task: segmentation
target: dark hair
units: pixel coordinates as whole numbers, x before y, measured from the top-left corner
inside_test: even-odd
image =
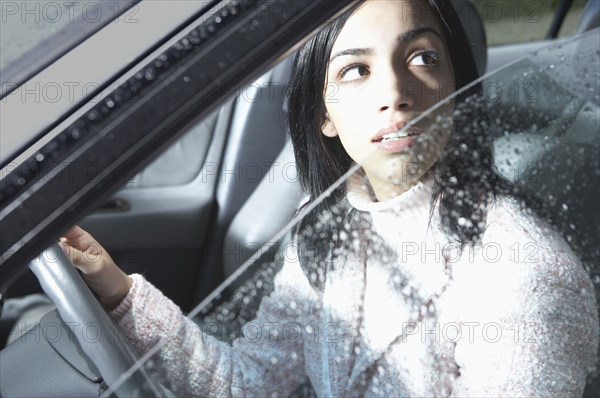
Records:
[[[352,160],[347,153],[338,137],[331,138],[321,134],[321,127],[324,120],[325,106],[323,95],[329,56],[336,39],[351,14],[351,9],[318,33],[298,50],[294,58],[288,88],[288,125],[293,145],[299,181],[303,189],[310,194],[309,203],[315,199],[343,175],[351,166]]]
[[[326,27],[300,48],[295,57],[288,88],[288,125],[294,148],[299,179],[303,189],[309,193],[309,203],[313,201],[350,169],[352,160],[343,148],[339,137],[329,138],[320,133],[325,114],[325,105],[323,93],[329,56],[335,41],[346,22],[355,9],[351,9]],[[442,157],[434,167],[435,175],[431,210],[438,207],[442,229],[462,244],[473,243],[480,238],[487,205],[495,195],[499,181],[492,169],[491,146],[482,134],[463,134],[467,117],[463,115],[455,124],[455,129]],[[428,4],[438,20],[447,46],[454,72],[455,84],[457,90],[479,78],[474,57],[464,28],[451,2],[446,0],[429,0]],[[337,190],[318,205],[317,210],[308,215],[303,224],[311,224],[324,211],[337,203],[344,192]],[[458,96],[456,103],[461,104],[470,95],[476,94],[477,86]],[[467,220],[482,220],[478,223],[458,221],[462,216]],[[458,201],[454,195],[460,189],[464,196]]]

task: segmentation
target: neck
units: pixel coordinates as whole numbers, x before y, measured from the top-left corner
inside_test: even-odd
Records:
[[[365,171],[369,184],[371,190],[374,195],[376,201],[383,201],[391,199],[400,195],[404,193],[414,187],[420,180],[403,181],[398,183],[388,181],[384,181],[376,177],[370,175]]]

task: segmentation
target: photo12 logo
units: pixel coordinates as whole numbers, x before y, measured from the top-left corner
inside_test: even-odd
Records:
[[[3,104],[16,97],[20,103],[55,103],[62,102],[75,103],[83,98],[87,98],[94,93],[100,88],[100,84],[96,82],[79,82],[75,81],[49,82],[37,82],[26,82],[20,86],[13,82],[4,82],[0,88],[0,93],[10,93],[0,100]],[[114,83],[107,90],[115,91],[119,86],[118,83]],[[96,103],[100,101],[100,97],[98,96],[91,99],[89,103]]]
[[[517,344],[530,344],[541,343],[539,338],[540,334],[540,325],[534,322],[517,322],[510,324],[495,322],[465,322],[448,322],[444,323],[436,322],[404,322],[402,328],[402,343],[406,343],[409,339],[413,341],[416,339],[422,343],[430,342],[471,343],[497,343],[501,341]]]
[[[2,23],[19,22],[23,24],[27,23],[64,24],[72,23],[79,20],[82,20],[88,23],[98,23],[105,20],[110,20],[114,22],[131,23],[138,23],[136,16],[139,7],[133,2],[113,1],[33,1],[28,0],[26,1],[4,1],[0,2],[1,18]]]

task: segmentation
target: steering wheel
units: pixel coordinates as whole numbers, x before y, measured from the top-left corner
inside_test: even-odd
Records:
[[[101,338],[92,340],[84,338],[81,333],[74,333],[84,352],[96,366],[109,388],[119,396],[136,397],[160,397],[165,395],[160,387],[148,374],[142,366],[134,370],[137,360],[131,348],[109,316],[104,310],[82,278],[58,244],[53,244],[28,265],[36,276],[44,291],[54,303],[63,321],[69,325],[94,325],[98,328]]]

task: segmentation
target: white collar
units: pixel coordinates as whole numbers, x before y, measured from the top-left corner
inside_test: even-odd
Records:
[[[432,193],[433,179],[429,178],[424,181],[418,181],[416,185],[400,195],[384,201],[376,201],[367,177],[361,168],[359,171],[350,176],[346,183],[347,191],[347,198],[351,205],[358,210],[373,212],[383,212],[391,210],[398,212],[409,209],[413,210],[417,207],[421,207],[425,206],[429,209]]]

